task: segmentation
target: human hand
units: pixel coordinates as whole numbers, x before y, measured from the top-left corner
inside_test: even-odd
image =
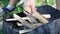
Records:
[[[35,13],[36,11],[37,13],[37,8],[25,7],[25,10],[23,12],[27,15],[31,15]]]

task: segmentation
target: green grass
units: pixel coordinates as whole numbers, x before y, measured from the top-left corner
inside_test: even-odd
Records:
[[[3,34],[3,30],[0,30],[0,34]]]

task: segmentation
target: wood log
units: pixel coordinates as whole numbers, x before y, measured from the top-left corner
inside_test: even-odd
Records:
[[[19,16],[17,14],[13,14],[14,18],[18,20],[20,22],[25,26],[30,27],[28,28],[34,29],[34,26],[33,25],[28,23],[28,22],[24,20]]]
[[[41,14],[37,12],[33,12],[32,15],[33,16],[37,18],[38,20],[39,18],[39,22],[40,21],[44,24],[48,23],[48,20],[41,15]]]
[[[42,25],[44,24],[38,23],[34,23],[36,24],[31,24],[37,27],[41,26]],[[17,23],[18,26],[24,26],[20,23]]]
[[[17,19],[12,18],[10,19],[6,19],[6,21],[16,21]]]
[[[29,20],[31,22],[35,22],[33,21],[38,22],[34,19],[36,18],[28,17],[22,17],[23,20]],[[42,14],[42,16],[44,16],[46,18],[50,18],[52,17],[48,14]],[[17,21],[17,19],[12,18],[10,19],[6,19],[6,21]]]
[[[19,33],[20,34],[26,33],[32,31],[31,29],[27,29],[25,30],[20,30]]]
[[[24,26],[20,23],[17,23],[18,26]]]
[[[13,14],[15,19],[16,19],[24,25],[32,29],[34,29],[40,26],[41,24],[42,26],[41,22],[37,27],[35,25],[31,24],[24,20],[19,16],[15,14]]]
[[[23,20],[27,20],[33,23],[33,22],[37,22],[36,19],[35,19],[31,17],[22,17]],[[6,21],[17,21],[17,19],[12,18],[10,19],[6,19]]]
[[[19,33],[20,34],[26,33],[34,30],[30,29],[27,29],[25,30],[20,30]],[[35,25],[41,24],[39,23],[37,24],[33,24]],[[41,25],[39,25],[39,26],[40,26]]]

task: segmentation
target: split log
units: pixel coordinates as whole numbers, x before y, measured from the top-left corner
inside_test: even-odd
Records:
[[[34,22],[35,21],[36,23],[36,19],[35,19],[31,17],[22,17],[23,20],[29,20],[30,22]],[[10,19],[6,19],[6,21],[17,21],[17,19],[12,18]]]
[[[27,29],[25,30],[20,30],[19,33],[20,34],[26,33],[32,31],[31,29]]]
[[[42,25],[44,24],[38,23],[34,23],[36,24],[31,24],[37,27]],[[20,23],[17,23],[18,26],[24,26]]]
[[[29,17],[22,17],[23,20],[29,20],[31,23],[31,21],[35,21],[36,22],[35,18]],[[52,17],[48,14],[44,14],[41,16],[44,16],[46,18],[50,18]],[[10,19],[6,19],[6,21],[17,21],[17,19],[12,18]]]
[[[41,22],[37,27],[35,25],[31,24],[24,20],[19,16],[15,14],[13,14],[15,19],[16,19],[24,25],[32,29],[34,29],[40,26],[41,24],[42,26]]]
[[[32,24],[30,24],[26,21],[24,20],[19,16],[15,14],[13,14],[14,18],[16,19],[23,24],[23,25],[28,27],[32,29],[34,28]]]
[[[37,18],[38,20],[39,18],[39,22],[40,21],[44,24],[48,23],[48,20],[41,15],[41,14],[37,12],[33,12],[32,15],[33,16]]]

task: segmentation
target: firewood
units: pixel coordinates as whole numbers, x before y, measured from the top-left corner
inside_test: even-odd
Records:
[[[34,26],[21,18],[21,17],[16,14],[13,14],[14,18],[18,20],[20,22],[25,26],[30,27],[28,28],[34,29]]]
[[[36,27],[38,27],[44,24],[38,23],[34,23],[36,24],[31,24],[34,25]],[[24,26],[20,23],[17,23],[18,26]]]
[[[25,26],[30,27],[28,28],[34,29],[40,26],[41,25],[43,25],[41,23],[37,26],[29,23],[21,18],[21,17],[15,14],[13,14],[15,19],[16,19],[20,22]]]
[[[40,13],[36,12],[32,13],[32,16],[36,17],[36,18],[40,20],[38,21],[40,21],[44,24],[48,23],[48,20],[41,15]]]
[[[23,20],[27,20],[31,22],[31,23],[36,22],[37,22],[36,19],[35,19],[31,17],[22,17]],[[17,21],[17,19],[12,18],[10,19],[6,19],[6,21]]]
[[[22,17],[22,19],[27,20],[31,21],[29,22],[35,21],[36,22],[35,18],[27,17]],[[44,16],[46,18],[50,18],[52,17],[48,14],[44,14],[41,16]],[[6,21],[17,21],[17,19],[12,18],[10,19],[6,19]]]
[[[19,33],[20,34],[26,33],[32,31],[31,29],[27,29],[25,30],[20,30]]]

